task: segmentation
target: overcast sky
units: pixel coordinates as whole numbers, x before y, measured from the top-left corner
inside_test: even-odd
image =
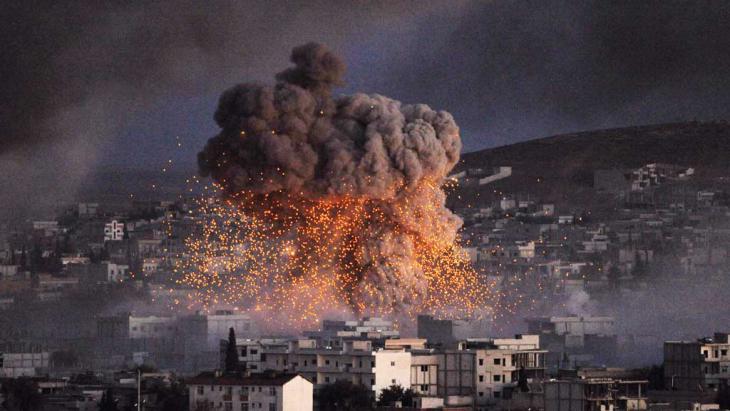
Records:
[[[272,82],[273,74],[286,67],[291,47],[310,41],[322,42],[340,53],[348,64],[347,85],[338,92],[381,93],[409,103],[421,102],[452,112],[462,129],[464,148],[468,151],[571,131],[695,119],[727,119],[730,111],[730,3],[718,1],[654,2],[517,1],[361,2],[347,9],[346,2],[146,1],[127,3],[38,1],[4,2],[0,7],[1,62],[0,69],[0,185],[15,198],[26,197],[40,189],[49,195],[73,193],[74,183],[102,164],[157,168],[168,159],[193,168],[196,153],[216,130],[212,117],[219,94],[234,83],[248,81]]]

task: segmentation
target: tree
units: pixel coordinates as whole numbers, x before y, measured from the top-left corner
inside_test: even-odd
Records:
[[[371,392],[367,387],[344,380],[338,380],[331,384],[324,385],[319,391],[317,397],[320,410],[325,411],[345,410],[362,411],[372,409],[372,399]]]
[[[520,367],[520,368],[518,372],[518,387],[521,392],[529,392],[529,388],[527,374],[524,367]]]
[[[664,375],[664,365],[654,365],[649,369],[647,377],[648,383],[648,388],[651,390],[665,390]]]
[[[238,353],[236,347],[236,341],[235,332],[233,326],[229,330],[229,334],[226,352],[225,361],[225,373],[233,373],[238,371],[239,369]]]
[[[41,270],[43,263],[43,252],[39,244],[36,243],[31,251],[30,258],[30,267],[31,273],[36,273]]]
[[[3,381],[1,390],[4,400],[1,408],[12,411],[32,411],[37,410],[40,406],[41,399],[36,386],[34,382],[29,378],[22,378],[10,379]]]
[[[730,409],[730,388],[727,384],[723,384],[718,391],[717,397],[717,401],[719,405],[719,408],[725,410]]]
[[[636,278],[641,278],[645,277],[647,273],[646,264],[642,259],[640,254],[637,250],[635,257],[635,262],[634,266],[632,270],[632,275]]]
[[[395,402],[400,401],[403,407],[411,407],[413,403],[414,392],[410,389],[405,389],[399,385],[395,384],[382,390],[378,398],[378,406],[391,406],[395,404]]]
[[[619,287],[620,277],[621,277],[621,273],[619,269],[616,265],[611,265],[611,266],[608,271],[607,276],[608,283],[610,288],[615,290]]]
[[[22,247],[20,259],[19,263],[21,271],[25,271],[27,268],[27,257],[26,248],[24,244]]]
[[[103,393],[101,400],[98,407],[100,411],[116,411],[118,410],[116,401],[114,397],[111,389],[109,389]]]

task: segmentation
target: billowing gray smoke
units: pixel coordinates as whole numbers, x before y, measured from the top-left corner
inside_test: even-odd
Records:
[[[312,43],[293,49],[291,60],[295,66],[278,74],[276,85],[240,84],[222,94],[215,118],[222,131],[210,140],[198,157],[202,175],[211,175],[229,195],[248,193],[261,196],[257,201],[269,201],[273,198],[282,212],[288,212],[287,204],[300,210],[302,201],[357,199],[366,201],[365,213],[371,213],[364,223],[354,248],[345,246],[346,238],[332,246],[348,255],[334,257],[350,271],[355,271],[357,279],[343,287],[353,292],[347,297],[351,305],[364,301],[367,306],[392,306],[415,303],[427,293],[428,280],[417,260],[416,243],[435,241],[452,244],[461,221],[443,206],[445,197],[440,187],[446,175],[458,161],[461,145],[458,128],[449,112],[431,110],[427,105],[403,105],[398,101],[379,95],[358,94],[332,98],[332,87],[342,84],[344,65],[338,57],[321,45]],[[322,254],[315,248],[299,252]],[[322,265],[337,265],[330,261],[318,261]]]
[[[291,59],[296,66],[278,74],[276,87],[244,84],[233,87],[222,95],[214,118],[223,131],[210,140],[199,156],[199,166],[204,175],[211,175],[230,192],[245,190],[263,193],[285,190],[315,197],[332,194],[365,195],[380,199],[393,198],[405,187],[412,187],[425,180],[438,183],[458,161],[461,145],[458,128],[451,115],[443,111],[437,112],[424,105],[405,105],[383,96],[358,94],[336,98],[331,97],[331,87],[342,84],[344,65],[340,59],[321,45],[311,43],[294,49]]]

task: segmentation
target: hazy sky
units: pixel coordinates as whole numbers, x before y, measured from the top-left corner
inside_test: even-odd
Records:
[[[571,131],[692,119],[725,119],[730,112],[730,3],[718,1],[595,2],[523,1],[358,2],[347,8],[345,2],[139,1],[132,5],[116,2],[72,2],[44,1],[4,2],[0,7],[0,34],[2,62],[0,66],[0,184],[17,202],[41,188],[49,195],[73,193],[74,183],[102,164],[157,168],[169,158],[192,167],[196,151],[217,131],[211,117],[219,94],[230,85],[245,81],[271,82],[274,74],[287,66],[291,47],[310,41],[322,42],[342,54],[349,67],[344,93],[359,91],[384,94],[408,102],[421,102],[452,112],[460,125],[466,151]],[[175,137],[179,136],[184,147],[177,149]]]

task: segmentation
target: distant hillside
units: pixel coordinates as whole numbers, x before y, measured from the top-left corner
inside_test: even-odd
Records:
[[[600,169],[623,168],[635,168],[654,162],[674,164],[697,168],[699,179],[720,175],[727,175],[730,168],[730,124],[723,122],[704,123],[698,122],[688,122],[602,130],[560,135],[464,154],[456,170],[505,166],[513,166],[513,176],[486,186],[459,189],[463,201],[453,200],[452,206],[463,206],[465,201],[475,205],[498,196],[501,192],[510,193],[531,193],[543,199],[555,201],[581,199],[589,200],[594,195],[592,191],[593,171]]]

